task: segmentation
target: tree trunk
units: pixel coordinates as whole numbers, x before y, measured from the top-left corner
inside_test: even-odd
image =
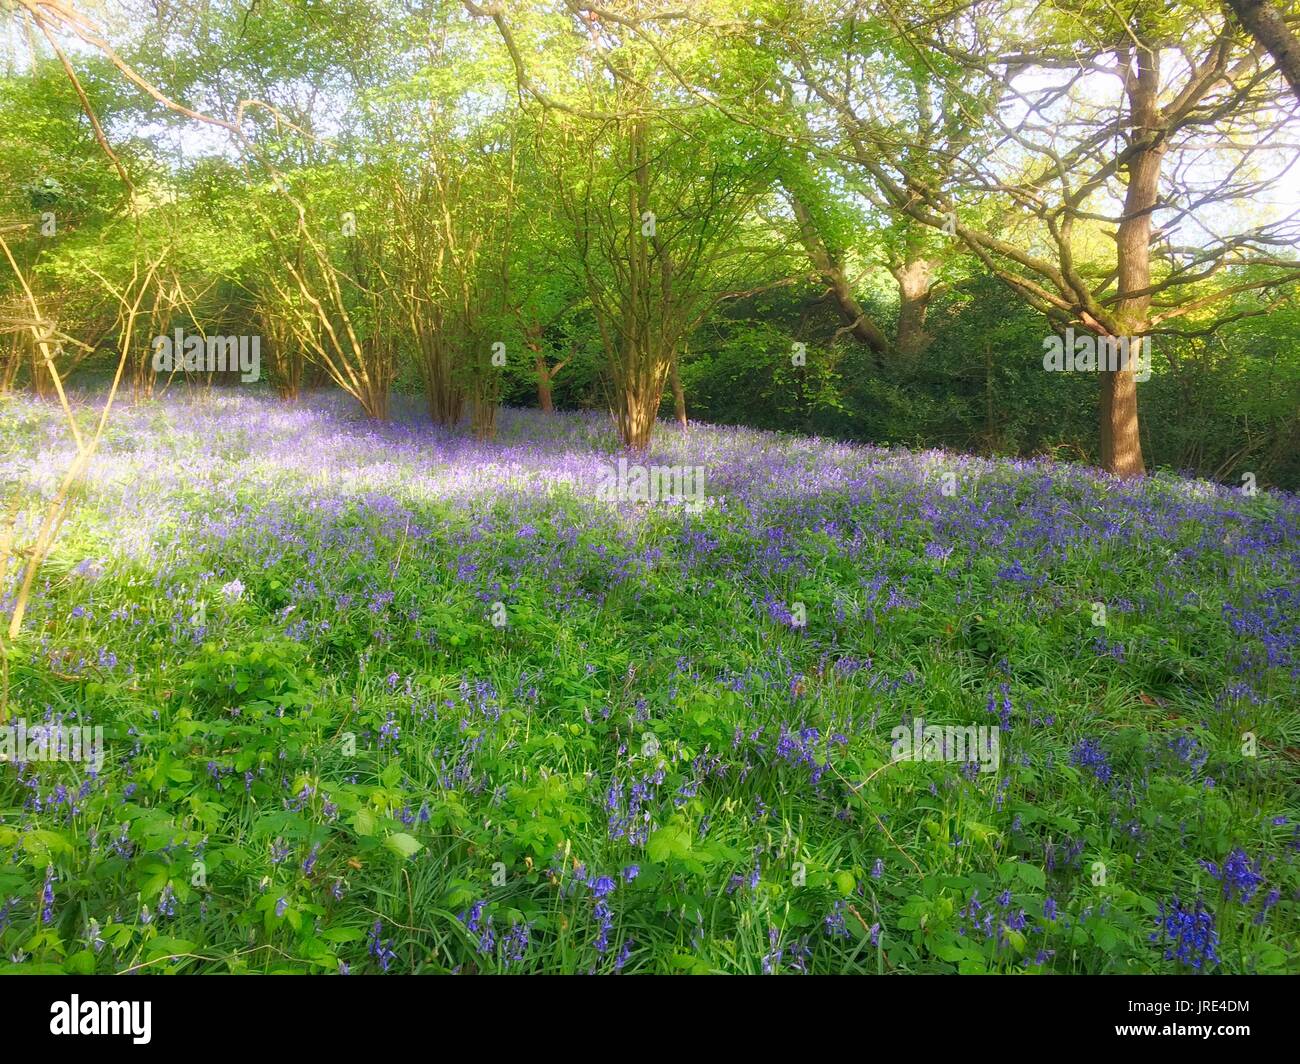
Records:
[[[930,345],[932,338],[925,329],[927,311],[932,292],[933,263],[922,257],[916,257],[891,270],[899,286],[900,307],[896,343],[897,352],[908,361],[913,361]]]
[[[55,393],[54,380],[42,355],[39,344],[33,343],[31,347],[31,383],[37,397],[43,400],[48,400],[53,397]]]
[[[499,405],[495,387],[476,381],[471,397],[471,429],[475,437],[482,441],[495,440]]]
[[[674,357],[672,346],[664,340],[664,319],[671,314],[674,303],[671,285],[671,265],[665,253],[657,247],[653,233],[647,234],[643,227],[643,212],[650,206],[650,173],[647,119],[635,118],[628,135],[628,163],[633,179],[628,184],[628,221],[632,232],[642,235],[630,241],[625,288],[620,298],[621,319],[617,340],[602,327],[603,339],[614,370],[614,417],[625,446],[631,451],[648,451],[665,386]],[[656,287],[650,249],[656,250],[661,277]]]
[[[883,368],[882,356],[890,351],[891,346],[886,335],[867,314],[855,297],[841,263],[836,260],[822,239],[810,214],[798,197],[791,194],[790,199],[799,227],[800,236],[812,265],[826,282],[849,332],[855,339],[864,344],[874,353],[878,367]]]
[[[674,402],[675,416],[680,426],[685,429],[688,424],[685,396],[679,373],[678,359],[675,354],[671,364],[670,379]]]
[[[1115,318],[1121,336],[1130,337],[1130,349],[1147,328],[1151,296],[1140,294],[1150,286],[1150,244],[1153,212],[1157,205],[1160,175],[1165,145],[1158,126],[1159,60],[1156,52],[1140,45],[1133,51],[1126,76],[1126,90],[1130,103],[1128,181],[1123,218],[1117,230],[1117,295]],[[1143,476],[1145,469],[1140,443],[1137,389],[1132,361],[1126,367],[1101,372],[1099,437],[1102,466],[1110,473],[1127,478]]]
[[[551,378],[543,353],[539,351],[534,354],[538,382],[537,386],[539,405],[543,413],[550,414],[554,412]]]
[[[1243,28],[1261,45],[1268,51],[1298,99],[1300,99],[1300,41],[1286,24],[1282,11],[1263,0],[1227,0]]]
[[[14,381],[21,366],[22,358],[21,336],[17,333],[12,333],[8,347],[8,353],[0,371],[0,395],[6,395],[12,390]]]
[[[1126,370],[1102,373],[1100,438],[1102,463],[1107,472],[1126,478],[1141,477],[1145,471],[1140,442],[1136,382],[1132,368]]]
[[[992,454],[996,452],[995,442],[997,438],[993,386],[993,358],[990,344],[986,344],[984,353],[985,375],[985,443],[987,453]]]
[[[616,416],[621,439],[628,451],[643,452],[648,450],[652,439],[656,416],[662,397],[662,382],[657,387],[654,381],[643,379],[637,382],[628,382],[622,391]]]

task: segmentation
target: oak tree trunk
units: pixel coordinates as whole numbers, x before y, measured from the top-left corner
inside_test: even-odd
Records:
[[[535,357],[535,368],[537,375],[537,385],[539,406],[543,412],[549,414],[554,412],[551,378],[544,356],[541,352],[536,352]]]
[[[679,373],[678,359],[674,356],[670,371],[670,379],[674,402],[674,406],[676,419],[682,428],[686,428],[688,423],[686,404],[684,392]]]
[[[826,283],[849,333],[872,351],[878,366],[883,367],[883,357],[891,348],[888,337],[869,316],[854,295],[843,265],[827,246],[818,231],[814,220],[802,201],[792,194],[790,199],[799,227],[800,236],[811,263]]]
[[[1282,10],[1264,0],[1227,0],[1242,26],[1272,57],[1298,99],[1300,99],[1300,41],[1287,25]]]
[[[1147,329],[1151,295],[1143,294],[1150,284],[1150,247],[1153,211],[1156,207],[1165,143],[1159,128],[1159,61],[1157,52],[1140,45],[1134,49],[1126,79],[1126,90],[1130,103],[1128,182],[1123,218],[1117,230],[1117,295],[1115,318],[1120,334],[1130,338],[1130,347]],[[1099,437],[1102,466],[1110,473],[1127,478],[1143,476],[1145,469],[1140,443],[1137,386],[1132,362],[1123,368],[1102,370],[1099,403]]]
[[[917,257],[911,259],[892,271],[899,287],[900,307],[896,343],[898,353],[911,363],[930,345],[932,338],[925,328],[927,313],[932,291],[933,264],[925,258]]]

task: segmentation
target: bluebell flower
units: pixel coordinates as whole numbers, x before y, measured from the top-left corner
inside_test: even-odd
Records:
[[[1198,971],[1217,963],[1218,935],[1214,928],[1214,917],[1198,899],[1192,908],[1185,907],[1176,895],[1158,906],[1157,931],[1149,936],[1151,941],[1165,944],[1164,959],[1188,965]]]
[[[781,963],[785,950],[779,946],[779,931],[773,926],[769,931],[769,951],[762,960],[762,969],[764,974],[775,974]]]
[[[630,936],[624,940],[615,961],[615,971],[621,973],[626,964],[635,945],[635,939]]]
[[[381,971],[388,972],[391,961],[397,956],[391,948],[391,941],[382,939],[382,921],[376,920],[372,927],[368,941],[368,953],[378,961]]]
[[[480,928],[480,917],[487,902],[479,900],[473,903],[468,913],[463,913],[458,917],[470,932],[477,933]]]
[[[1270,909],[1280,901],[1280,891],[1277,889],[1273,889],[1264,898],[1261,909],[1253,921],[1257,925],[1262,925],[1266,919]]]
[[[1230,901],[1239,899],[1243,904],[1249,902],[1264,881],[1260,871],[1261,863],[1258,859],[1252,863],[1242,849],[1238,848],[1230,852],[1221,867],[1211,862],[1203,860],[1201,864],[1213,877],[1221,882],[1224,896]]]
[[[613,924],[613,916],[608,904],[603,900],[598,900],[593,910],[593,915],[597,922],[598,930],[597,938],[594,943],[597,952],[603,955],[607,952],[609,945],[609,933]]]
[[[507,969],[514,964],[522,962],[530,946],[530,925],[526,923],[513,922],[510,930],[502,941],[502,960],[504,965]]]
[[[53,909],[55,898],[53,887],[54,877],[54,869],[52,864],[48,863],[42,893],[42,905],[41,922],[46,925],[53,921]]]
[[[824,919],[824,933],[830,937],[849,937],[849,932],[843,914],[846,902],[841,899],[835,902],[831,911]]]
[[[1106,783],[1110,781],[1112,773],[1108,757],[1097,741],[1090,739],[1083,739],[1075,746],[1070,755],[1070,764],[1077,767],[1089,769],[1099,782]]]

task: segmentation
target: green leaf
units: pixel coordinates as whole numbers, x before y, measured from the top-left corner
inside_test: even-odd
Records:
[[[679,825],[668,825],[652,834],[647,841],[647,852],[651,860],[657,863],[662,863],[673,857],[685,857],[691,852],[692,838],[689,832]]]
[[[196,945],[191,941],[167,937],[160,937],[149,942],[146,952],[147,959],[155,959],[159,957],[192,953]]]
[[[423,848],[423,844],[407,833],[398,832],[390,835],[384,840],[384,844],[388,849],[407,859],[412,856]]]
[[[87,949],[71,955],[64,962],[63,969],[67,974],[86,975],[93,974],[95,967],[95,958],[93,952]]]
[[[52,830],[38,829],[29,832],[23,836],[23,847],[30,853],[40,856],[62,853],[71,853],[74,848],[71,842],[61,833]]]
[[[1016,873],[1020,880],[1028,886],[1034,889],[1044,889],[1046,882],[1046,878],[1044,870],[1034,865],[1026,863],[1022,863],[1018,865]]]
[[[359,928],[345,927],[327,928],[318,933],[321,939],[331,942],[354,942],[365,938],[366,932]]]

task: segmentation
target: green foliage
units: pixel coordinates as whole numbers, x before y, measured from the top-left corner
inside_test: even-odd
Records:
[[[13,971],[471,971],[612,971],[629,939],[623,970],[674,972],[1141,972],[1178,970],[1148,938],[1170,894],[1212,903],[1221,971],[1295,971],[1295,875],[1286,747],[1294,744],[1293,691],[1285,616],[1274,608],[1295,503],[1265,494],[1252,501],[1165,476],[1128,489],[1068,467],[949,458],[961,475],[958,495],[941,494],[935,457],[703,427],[668,437],[674,458],[708,453],[728,499],[695,515],[648,507],[626,515],[570,489],[528,492],[515,481],[528,438],[566,441],[557,466],[573,470],[615,446],[607,425],[580,416],[530,417],[502,428],[515,472],[465,459],[468,443],[392,427],[384,444],[363,424],[318,407],[285,416],[267,399],[138,409],[113,461],[139,461],[141,476],[100,481],[70,522],[22,637],[10,646],[10,718],[72,714],[106,729],[105,764],[40,763],[2,772],[0,951]],[[951,762],[892,762],[891,729],[919,714],[934,722],[1005,726],[999,772],[963,772]],[[1263,874],[1282,902],[1232,900],[1205,868],[1236,849],[1273,856]],[[0,422],[0,445],[34,456],[55,413],[31,404],[36,414]],[[304,430],[345,474],[323,492],[315,465],[265,461],[303,448]],[[186,463],[182,474],[152,458],[159,439]],[[135,558],[113,549],[125,527],[141,542]],[[779,605],[800,600],[807,624],[784,621]],[[239,415],[264,419],[261,434],[244,433]],[[1113,607],[1102,628],[1091,617],[1095,600]],[[1263,740],[1254,757],[1243,751],[1243,730]],[[214,426],[232,449],[207,452]],[[499,596],[509,623],[491,619]]]

